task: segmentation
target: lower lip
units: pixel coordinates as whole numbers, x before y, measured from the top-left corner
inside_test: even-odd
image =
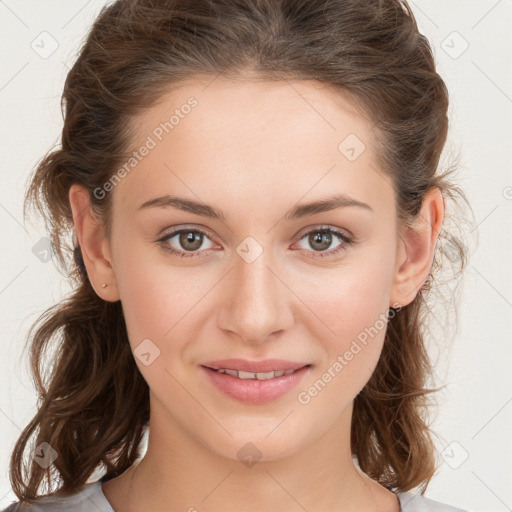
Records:
[[[276,399],[284,395],[297,385],[306,373],[310,370],[310,366],[306,366],[296,371],[289,375],[285,375],[266,380],[248,379],[240,379],[224,373],[220,373],[205,366],[200,366],[201,370],[206,373],[216,387],[227,395],[239,401],[249,404],[264,404]]]

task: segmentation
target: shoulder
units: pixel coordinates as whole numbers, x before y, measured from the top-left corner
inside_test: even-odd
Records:
[[[405,492],[397,494],[400,502],[401,510],[400,512],[469,512],[469,511],[458,508],[454,506],[439,502],[421,495],[417,495],[411,492]]]
[[[85,484],[80,490],[70,496],[60,497],[45,496],[38,499],[33,504],[23,504],[19,502],[12,503],[11,505],[0,512],[49,512],[58,511],[81,512],[114,512],[114,511],[103,494],[101,488],[101,481]]]

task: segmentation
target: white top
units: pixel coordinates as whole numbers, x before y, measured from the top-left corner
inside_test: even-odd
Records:
[[[93,483],[85,484],[80,491],[67,497],[54,497],[48,496],[39,498],[37,505],[21,505],[17,501],[1,512],[50,512],[57,511],[80,512],[115,512],[103,493],[101,480]],[[401,512],[469,512],[464,510],[409,492],[399,493],[398,491],[397,495],[399,499]]]

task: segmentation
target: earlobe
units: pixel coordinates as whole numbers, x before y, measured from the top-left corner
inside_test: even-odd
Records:
[[[436,187],[432,187],[425,195],[421,209],[412,225],[403,229],[398,241],[397,256],[392,291],[390,301],[404,306],[412,302],[419,291],[424,285],[429,275],[433,262],[436,244],[442,227],[444,216],[444,199],[440,190]]]
[[[94,215],[92,208],[88,191],[83,187],[75,184],[70,187],[69,194],[69,200],[74,222],[76,238],[80,246],[83,259],[91,284],[98,296],[107,301],[114,302],[120,299],[113,269],[110,248],[106,237],[103,223]]]

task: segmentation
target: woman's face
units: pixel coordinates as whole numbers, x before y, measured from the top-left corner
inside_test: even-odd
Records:
[[[114,209],[110,256],[136,362],[151,391],[152,426],[163,434],[179,430],[221,456],[239,459],[252,442],[262,459],[271,460],[300,451],[350,419],[352,402],[371,376],[382,350],[388,309],[393,303],[394,278],[399,251],[394,192],[390,180],[377,171],[370,129],[363,118],[318,82],[231,82],[218,79],[212,82],[190,82],[165,96],[159,104],[136,119],[133,150],[137,152],[112,187]],[[205,363],[233,358],[255,361],[278,359],[308,366],[288,391],[276,396],[268,389],[277,387],[277,381],[249,381],[216,373],[215,377],[232,391],[237,384],[239,396],[230,395],[214,384]],[[304,206],[343,195],[346,201],[315,208]],[[246,391],[261,385],[263,391]]]

